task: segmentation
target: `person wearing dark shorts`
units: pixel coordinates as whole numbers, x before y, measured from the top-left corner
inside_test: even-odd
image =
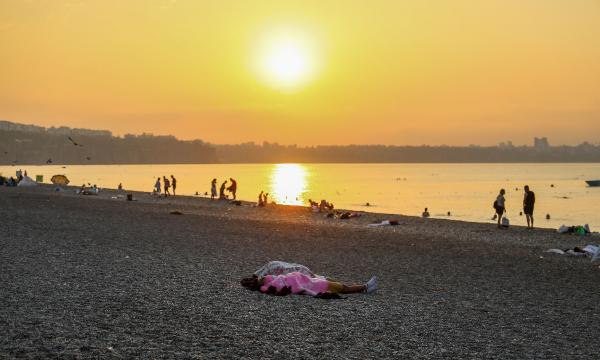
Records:
[[[535,202],[535,196],[534,192],[530,190],[527,184],[524,188],[525,194],[524,192],[523,208],[527,221],[527,227],[532,229],[534,224],[533,214]]]
[[[505,200],[504,196],[505,194],[505,190],[501,189],[494,203],[494,207],[498,216],[497,218],[498,224],[498,228],[501,228],[501,221],[503,216],[505,212]]]

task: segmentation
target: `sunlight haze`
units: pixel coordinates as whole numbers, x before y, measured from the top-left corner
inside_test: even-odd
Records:
[[[305,145],[328,144],[496,144],[510,139],[516,144],[531,143],[533,136],[547,136],[553,144],[573,144],[585,141],[597,142],[600,136],[600,2],[595,0],[507,0],[373,1],[173,1],[30,1],[0,1],[0,119],[46,126],[65,126],[111,130],[114,134],[137,133],[171,134],[183,139],[201,139],[212,143],[269,142]]]

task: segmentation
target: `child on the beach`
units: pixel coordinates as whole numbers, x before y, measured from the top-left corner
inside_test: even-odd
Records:
[[[292,294],[326,297],[327,295],[338,294],[365,293],[372,293],[376,291],[376,277],[372,277],[367,283],[363,284],[350,285],[319,278],[311,277],[300,272],[293,272],[283,275],[268,275],[261,277],[254,276],[250,278],[245,278],[241,280],[241,285],[253,291],[259,291],[263,293],[282,296]]]
[[[161,177],[157,178],[154,189],[154,193],[158,195],[160,195],[161,191],[161,183],[160,178]]]
[[[494,207],[498,216],[497,218],[498,224],[498,228],[502,228],[501,221],[506,209],[505,208],[505,200],[504,196],[505,194],[505,190],[501,189],[494,203]]]

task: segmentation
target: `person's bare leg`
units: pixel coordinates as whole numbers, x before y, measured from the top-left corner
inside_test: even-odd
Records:
[[[366,285],[343,285],[341,293],[346,294],[357,293],[361,293],[366,291]]]
[[[366,288],[366,285],[348,285],[337,282],[331,281],[329,281],[328,287],[328,291],[332,293],[338,293],[347,294],[365,292]]]

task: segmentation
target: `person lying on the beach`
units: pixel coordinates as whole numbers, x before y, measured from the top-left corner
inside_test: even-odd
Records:
[[[367,226],[371,227],[382,226],[393,226],[398,225],[400,224],[398,220],[392,219],[388,220],[384,220],[380,222],[368,224]]]
[[[294,272],[299,272],[304,274],[310,277],[316,277],[324,279],[326,278],[322,275],[318,275],[313,272],[307,267],[303,265],[295,263],[290,263],[282,261],[270,261],[261,267],[261,268],[254,272],[254,275],[258,277],[264,277],[268,275],[283,275],[288,274]]]
[[[563,249],[565,250],[557,249],[550,249],[545,252],[554,253],[562,255],[581,256],[586,256],[592,258],[592,262],[596,261],[600,256],[600,247],[592,244],[589,244],[582,248],[577,246],[571,249]]]
[[[362,214],[361,213],[353,212],[344,212],[336,211],[334,212],[330,212],[325,216],[328,218],[343,219],[348,219],[362,216]]]
[[[300,272],[294,272],[284,275],[268,275],[264,277],[260,277],[254,276],[250,278],[245,278],[241,280],[241,285],[246,288],[253,291],[259,291],[266,294],[282,296],[291,294],[308,295],[318,297],[329,297],[329,295],[359,293],[372,293],[376,291],[376,277],[372,277],[367,283],[363,284],[350,285],[318,278],[312,278]]]

